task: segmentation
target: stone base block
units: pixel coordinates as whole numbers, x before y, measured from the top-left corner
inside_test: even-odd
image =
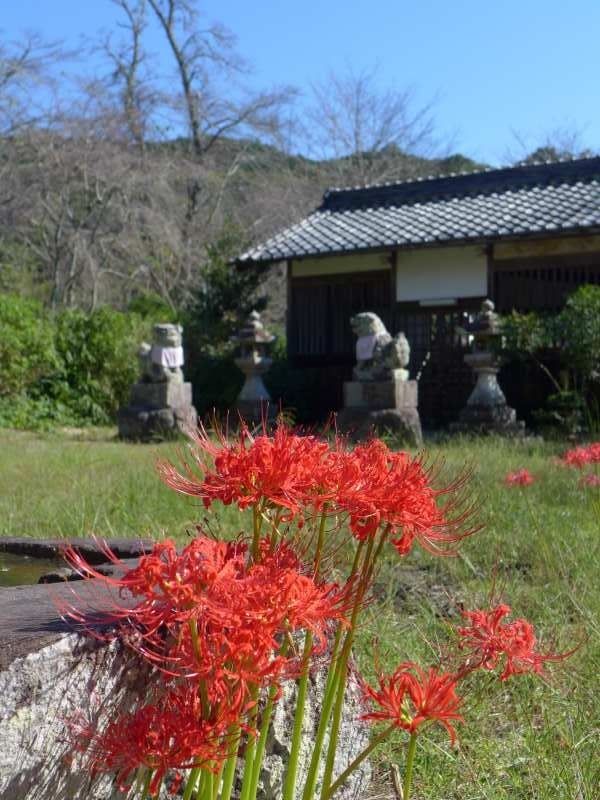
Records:
[[[93,579],[81,582],[75,602],[70,587],[57,585],[50,596],[49,586],[17,587],[0,591],[0,786],[0,800],[134,800],[140,792],[122,793],[112,775],[93,775],[85,755],[73,751],[69,722],[88,722],[102,730],[117,712],[138,708],[155,678],[147,666],[116,641],[106,643],[77,635],[59,616],[57,606],[76,603],[83,612],[88,607],[95,617],[103,590]],[[297,689],[295,681],[285,681],[272,718],[258,796],[260,800],[280,800],[291,744]],[[349,675],[334,766],[334,779],[369,745],[371,727],[359,717],[364,710],[361,688],[355,677]],[[327,673],[322,667],[311,673],[308,687],[298,770],[299,786],[303,785],[308,765],[308,759],[320,719]],[[335,800],[363,800],[368,794],[371,769],[367,759],[335,796]],[[171,782],[168,776],[157,800],[173,799],[166,789]],[[321,763],[316,793],[318,797],[323,767]],[[108,595],[111,604],[126,601]],[[239,773],[235,784],[239,787],[242,778]]]
[[[197,424],[197,413],[192,405],[178,407],[156,408],[144,406],[129,406],[118,410],[118,429],[120,438],[135,441],[154,441],[163,439],[174,438],[190,429],[194,429]]]
[[[525,431],[524,422],[517,420],[515,409],[503,404],[487,405],[469,404],[461,411],[458,423],[451,425],[451,431],[458,432],[492,433],[510,436],[522,436]]]
[[[162,382],[138,382],[132,386],[130,396],[130,407],[145,407],[158,409],[173,408],[183,408],[192,406],[192,387],[190,382],[179,382],[171,380]]]
[[[392,433],[408,447],[419,447],[422,443],[422,432],[419,414],[417,407],[405,407],[374,410],[350,408],[344,408],[338,413],[336,421],[339,430],[348,434],[354,439],[358,440],[385,433]]]
[[[418,405],[418,385],[416,381],[392,380],[394,381],[355,381],[345,382],[343,387],[344,395],[344,408],[348,409],[352,408],[369,410],[404,409],[411,408],[416,409]]]

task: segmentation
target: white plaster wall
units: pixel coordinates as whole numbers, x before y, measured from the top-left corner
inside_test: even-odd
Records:
[[[397,256],[397,276],[396,295],[399,302],[424,300],[425,301],[483,296],[487,294],[487,260],[482,247],[467,246],[469,247],[450,247],[407,250],[399,250]]]

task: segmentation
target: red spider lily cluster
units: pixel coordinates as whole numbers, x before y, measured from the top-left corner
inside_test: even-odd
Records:
[[[508,473],[505,478],[505,483],[509,486],[513,487],[518,486],[526,486],[531,485],[536,480],[528,469],[524,468]]]
[[[579,446],[566,452],[562,458],[562,463],[567,466],[575,467],[581,469],[587,466],[600,463],[600,441],[586,446]]]
[[[239,755],[243,753],[244,767],[239,798],[255,800],[270,718],[284,679],[299,681],[294,733],[282,800],[315,798],[316,777],[325,754],[320,800],[328,800],[367,754],[394,727],[411,734],[403,797],[408,800],[415,739],[424,726],[438,721],[455,741],[454,722],[462,721],[457,683],[474,669],[503,667],[501,679],[524,672],[541,673],[544,663],[561,657],[538,652],[532,626],[524,620],[504,621],[511,609],[503,605],[491,611],[464,612],[469,624],[458,629],[461,665],[451,672],[403,662],[391,676],[379,675],[379,689],[364,684],[365,720],[390,723],[339,777],[333,775],[333,762],[350,654],[361,612],[367,601],[379,556],[407,556],[415,544],[436,555],[453,555],[459,542],[477,529],[471,522],[473,509],[464,493],[465,477],[441,487],[438,472],[417,456],[391,450],[378,439],[349,449],[337,438],[331,443],[313,436],[295,434],[280,423],[273,434],[252,435],[244,426],[236,439],[213,438],[202,428],[192,441],[192,463],[158,465],[163,481],[178,492],[200,499],[208,510],[215,502],[252,510],[252,530],[231,542],[219,541],[199,530],[196,538],[180,551],[171,540],[159,543],[131,569],[122,568],[116,576],[104,576],[69,547],[65,557],[84,577],[93,578],[121,594],[121,601],[108,608],[113,633],[151,665],[153,677],[144,703],[100,729],[81,726],[75,746],[87,754],[94,771],[115,773],[123,789],[136,785],[142,798],[157,796],[168,771],[188,771],[183,800],[231,800]],[[298,759],[306,682],[316,658],[328,671],[322,711],[301,795],[299,791]],[[98,622],[98,617],[72,607],[63,612],[80,623]],[[350,553],[351,568],[343,569],[338,556]],[[119,560],[105,547],[105,555],[119,567]]]

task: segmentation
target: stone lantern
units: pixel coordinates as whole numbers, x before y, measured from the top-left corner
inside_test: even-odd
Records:
[[[523,423],[517,421],[515,410],[507,405],[505,396],[498,382],[497,376],[500,369],[500,360],[497,354],[502,335],[501,322],[494,310],[494,304],[490,299],[483,300],[481,311],[469,323],[457,329],[459,333],[466,335],[472,340],[473,346],[472,352],[464,356],[465,363],[473,369],[476,377],[476,384],[467,401],[467,405],[460,413],[458,428],[509,434],[515,434],[523,432]]]
[[[236,408],[244,419],[248,421],[259,422],[266,418],[272,418],[275,412],[271,398],[264,384],[262,376],[266,373],[272,364],[272,359],[267,356],[267,347],[277,338],[265,329],[258,312],[254,310],[250,314],[238,334],[232,339],[239,344],[239,356],[235,359],[235,363],[245,376],[245,382],[236,402]]]

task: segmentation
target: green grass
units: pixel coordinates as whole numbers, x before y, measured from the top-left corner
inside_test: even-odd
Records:
[[[445,457],[448,474],[454,474],[467,462],[473,467],[471,486],[480,503],[479,517],[486,527],[462,544],[460,558],[435,558],[416,552],[401,564],[392,556],[383,567],[378,583],[386,589],[362,632],[360,659],[367,665],[375,634],[388,667],[408,659],[430,664],[447,641],[446,624],[460,622],[459,607],[484,607],[501,599],[511,605],[515,616],[523,616],[534,622],[543,648],[564,652],[580,643],[581,647],[570,659],[548,668],[548,680],[519,676],[503,683],[486,674],[474,675],[468,687],[463,710],[466,724],[459,726],[459,746],[452,750],[444,733],[434,729],[422,739],[416,775],[415,800],[555,800],[597,800],[600,796],[600,595],[600,525],[599,490],[578,488],[578,473],[555,464],[552,458],[567,446],[497,440],[455,440],[442,447],[431,447],[431,454]],[[507,488],[502,481],[507,472],[523,467],[528,467],[538,480],[531,487]],[[393,749],[402,742],[399,736],[383,756],[378,769],[383,770],[386,761],[402,761],[403,749]]]
[[[66,434],[41,435],[18,431],[0,430],[0,536],[26,536],[36,538],[66,538],[86,536],[160,538],[166,536],[181,540],[207,515],[200,502],[180,496],[162,484],[154,467],[158,459],[177,461],[187,446],[184,442],[145,445],[121,443],[112,429],[89,429]],[[218,524],[228,530],[239,527],[239,513],[232,507],[219,512]]]
[[[495,440],[458,439],[428,447],[431,458],[445,458],[445,474],[453,477],[468,464],[473,472],[469,487],[479,502],[477,517],[485,529],[464,541],[459,558],[436,558],[417,550],[401,562],[390,548],[377,580],[376,599],[367,610],[357,645],[357,657],[368,679],[373,677],[371,656],[375,637],[382,661],[389,667],[406,659],[432,664],[448,640],[449,624],[459,622],[459,607],[474,608],[502,599],[513,607],[514,614],[533,620],[544,648],[562,651],[581,645],[571,658],[548,669],[548,679],[514,678],[502,684],[489,674],[473,675],[466,692],[458,748],[451,749],[446,735],[434,728],[420,740],[413,800],[599,800],[600,788],[600,509],[591,501],[600,491],[578,488],[578,473],[556,465],[553,460],[567,445]],[[81,535],[174,537],[181,542],[207,514],[201,505],[162,486],[153,465],[157,458],[177,459],[183,444],[131,445],[115,442],[111,430],[77,435],[37,435],[8,431],[0,431],[0,536],[69,537]],[[376,763],[381,797],[392,797],[386,770],[388,760],[404,765],[401,735],[381,752]],[[227,508],[211,514],[211,528],[227,536],[247,526],[235,509]],[[503,475],[522,466],[530,469],[538,481],[525,489],[505,487]]]

